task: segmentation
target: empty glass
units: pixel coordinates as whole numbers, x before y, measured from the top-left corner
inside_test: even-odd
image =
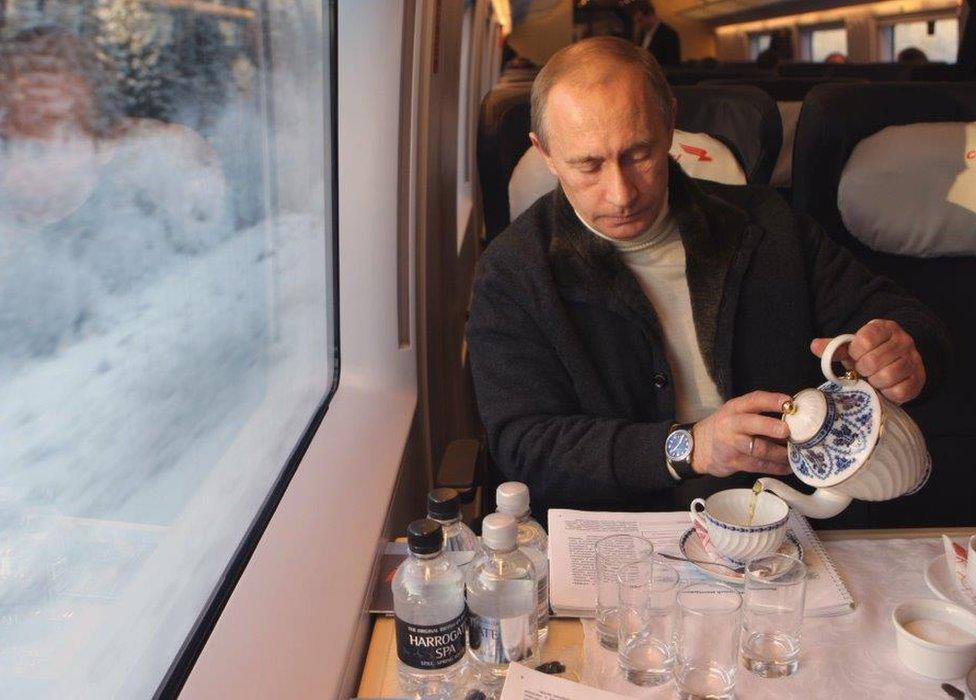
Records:
[[[804,608],[806,569],[803,561],[786,555],[774,554],[752,560],[746,565],[743,621],[740,648],[743,665],[757,675],[766,678],[774,678],[792,675],[798,668],[800,634]]]
[[[719,583],[693,583],[681,588],[677,595],[677,612],[676,645],[677,665],[674,675],[681,700],[724,700],[733,698],[738,650],[742,596],[730,586]]]
[[[644,538],[632,535],[613,535],[601,539],[596,543],[597,603],[596,609],[597,629],[601,645],[610,650],[616,650],[618,621],[617,616],[618,594],[618,583],[617,574],[620,567],[625,564],[649,557],[653,552],[653,544]]]
[[[679,579],[678,571],[653,557],[623,565],[618,572],[618,659],[620,667],[629,682],[642,686],[655,686],[671,681],[674,662],[674,635],[675,600]]]

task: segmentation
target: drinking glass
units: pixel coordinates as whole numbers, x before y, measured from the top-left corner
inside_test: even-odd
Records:
[[[775,554],[751,560],[746,566],[743,619],[740,648],[743,665],[759,677],[776,678],[792,675],[798,668],[801,625],[804,611],[806,567],[800,559],[786,555]]]
[[[672,679],[674,660],[674,646],[673,642],[675,597],[679,581],[678,572],[670,566],[652,557],[625,564],[618,570],[618,662],[628,682],[641,686],[654,686],[666,683]]]
[[[677,595],[678,616],[676,634],[677,666],[674,674],[681,700],[728,700],[733,697],[738,651],[742,597],[740,593],[728,585],[717,583],[692,583],[681,588]]]
[[[600,539],[596,544],[597,603],[596,608],[597,629],[601,645],[610,650],[616,650],[618,621],[617,613],[618,599],[618,585],[617,574],[620,567],[624,564],[646,558],[653,554],[653,544],[645,538],[632,535],[613,535]]]

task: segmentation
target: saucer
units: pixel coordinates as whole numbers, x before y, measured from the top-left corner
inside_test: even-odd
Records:
[[[968,601],[956,588],[951,578],[944,554],[941,554],[930,562],[925,573],[925,582],[933,593],[941,599],[958,605],[972,612],[976,612],[976,606],[972,601]]]
[[[708,553],[705,549],[696,533],[694,528],[690,528],[679,538],[679,549],[682,555],[689,560],[718,561],[715,557]],[[738,573],[717,564],[699,564],[692,561],[690,563],[702,572],[711,577],[727,583],[742,585],[745,580],[744,573]],[[788,530],[785,539],[776,553],[787,555],[803,560],[803,550],[797,539],[792,532]]]

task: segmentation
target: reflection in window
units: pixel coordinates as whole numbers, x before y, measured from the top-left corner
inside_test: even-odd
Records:
[[[814,62],[823,62],[830,55],[836,53],[847,56],[847,32],[845,27],[837,27],[833,28],[815,29],[809,32],[810,50],[810,60]]]
[[[325,135],[325,42],[320,3],[278,3],[267,18],[243,4],[200,3],[196,12],[183,3],[113,0],[72,4],[8,1],[0,54],[0,467],[0,672],[6,697],[51,697],[148,697],[156,690],[332,382],[331,254]]]

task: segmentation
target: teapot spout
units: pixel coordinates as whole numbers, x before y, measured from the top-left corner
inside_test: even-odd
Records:
[[[829,489],[821,488],[808,495],[799,492],[784,483],[772,478],[765,477],[758,480],[765,490],[773,492],[806,517],[820,519],[832,517],[838,514],[846,508],[853,499],[849,496]]]

